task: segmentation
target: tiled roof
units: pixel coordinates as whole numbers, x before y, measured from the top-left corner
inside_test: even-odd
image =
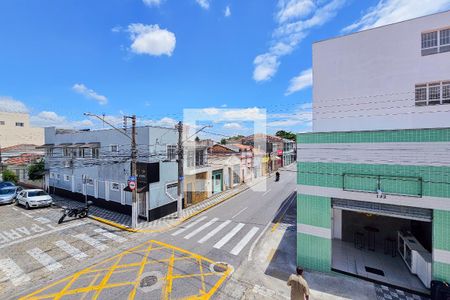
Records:
[[[34,162],[43,157],[43,155],[28,153],[24,153],[19,156],[13,157],[8,159],[4,162],[6,166],[7,165],[26,165]]]

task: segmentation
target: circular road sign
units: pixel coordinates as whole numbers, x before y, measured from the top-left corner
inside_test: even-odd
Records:
[[[129,181],[128,184],[128,188],[129,186],[130,190],[132,190],[136,189],[136,182],[134,181]]]

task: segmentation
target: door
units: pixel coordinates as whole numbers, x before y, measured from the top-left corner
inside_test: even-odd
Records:
[[[212,178],[212,182],[213,186],[212,193],[220,193],[222,190],[222,173],[216,172],[217,173],[213,173]]]
[[[145,192],[141,193],[137,193],[138,197],[138,215],[147,219],[148,215],[147,202],[147,193]]]

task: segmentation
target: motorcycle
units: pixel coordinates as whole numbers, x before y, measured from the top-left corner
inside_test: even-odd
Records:
[[[277,183],[280,179],[280,173],[278,172],[276,172],[275,176],[275,180]]]
[[[63,213],[63,214],[59,220],[58,219],[58,224],[61,224],[67,216],[75,218],[83,218],[87,217],[89,209],[89,208],[92,204],[92,201],[88,201],[86,205],[87,206],[82,207],[70,208],[64,206],[62,207]]]

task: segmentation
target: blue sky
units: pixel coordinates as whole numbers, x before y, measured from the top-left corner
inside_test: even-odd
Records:
[[[114,122],[120,122],[120,115],[136,113],[142,124],[170,125],[182,118],[184,108],[217,108],[220,115],[224,110],[247,109],[250,119],[255,107],[267,109],[267,131],[272,133],[280,129],[299,131],[309,130],[311,123],[311,46],[314,41],[440,11],[450,8],[447,0],[265,0],[88,0],[3,0],[0,4],[0,109],[12,111],[29,111],[34,126],[95,127],[99,123],[83,116],[83,112],[104,113]],[[246,120],[220,118],[211,131],[229,135],[250,133]]]

